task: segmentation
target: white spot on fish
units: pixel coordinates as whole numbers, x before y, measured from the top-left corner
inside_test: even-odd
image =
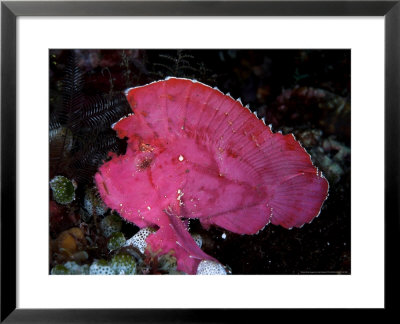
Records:
[[[184,194],[181,190],[182,189],[178,189],[177,194],[178,192],[178,195],[177,200],[179,201],[179,205],[181,206],[183,205],[183,201],[182,203],[181,199]]]

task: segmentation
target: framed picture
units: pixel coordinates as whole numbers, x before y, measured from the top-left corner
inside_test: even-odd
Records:
[[[394,302],[391,296],[398,283],[388,256],[395,252],[398,235],[398,165],[399,5],[397,1],[280,1],[226,1],[27,2],[7,1],[2,3],[2,66],[1,136],[2,140],[1,319],[9,322],[32,321],[161,321],[234,321],[239,311],[264,313],[270,308],[379,308],[391,310]],[[148,103],[162,111],[156,116]]]

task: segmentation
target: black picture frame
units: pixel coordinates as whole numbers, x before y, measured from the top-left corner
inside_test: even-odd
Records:
[[[399,280],[398,269],[395,264],[399,254],[399,234],[400,230],[399,203],[399,164],[400,146],[399,142],[400,116],[400,0],[394,1],[99,1],[66,2],[54,1],[5,1],[1,3],[1,322],[10,323],[107,323],[111,322],[124,323],[172,322],[177,323],[221,322],[237,322],[244,314],[252,323],[251,318],[265,319],[267,310],[239,310],[219,309],[211,311],[189,309],[78,309],[16,309],[16,302],[16,126],[16,20],[18,16],[384,16],[385,22],[385,216],[385,313],[398,307],[395,296],[398,292]]]

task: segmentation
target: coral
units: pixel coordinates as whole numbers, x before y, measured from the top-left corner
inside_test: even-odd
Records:
[[[101,199],[98,194],[97,190],[94,188],[89,188],[85,190],[84,203],[84,208],[87,213],[91,216],[91,215],[95,214],[98,216],[104,215],[107,212],[108,208],[106,207]]]
[[[115,210],[124,218],[142,228],[156,225],[159,229],[153,234],[149,235],[146,241],[154,251],[160,251],[163,255],[174,249],[178,265],[177,270],[192,274],[196,273],[198,265],[202,260],[217,261],[202,251],[193,240],[181,218],[199,218],[202,226],[207,229],[213,224],[239,234],[255,234],[270,223],[288,228],[301,226],[312,221],[318,215],[328,193],[328,183],[320,171],[313,166],[310,157],[292,135],[275,134],[260,120],[240,103],[212,88],[195,81],[183,79],[170,78],[165,81],[155,82],[143,87],[132,88],[127,91],[127,98],[134,113],[122,119],[112,127],[120,138],[129,138],[125,155],[111,155],[111,160],[102,165],[95,177],[98,190],[106,205]]]
[[[314,147],[318,145],[321,139],[323,133],[321,130],[317,129],[309,129],[311,130],[306,130],[296,134],[296,138],[301,142],[304,147],[309,148]]]
[[[134,257],[130,255],[124,254],[117,254],[111,259],[110,264],[111,269],[113,270],[115,274],[120,275],[126,275],[135,274],[136,270],[136,262]]]
[[[337,140],[332,136],[328,137],[330,138],[324,139],[318,138],[318,145],[310,148],[310,151],[320,167],[323,171],[330,183],[334,184],[338,184],[341,179],[350,171],[350,158],[351,152],[350,148],[343,143]]]
[[[67,178],[63,176],[55,176],[50,182],[50,187],[52,190],[54,200],[58,203],[63,204],[68,204],[72,202],[75,198],[75,188],[73,182]]]
[[[177,271],[177,261],[175,257],[170,253],[166,253],[168,254],[161,255],[158,259],[158,270],[170,274],[181,274],[181,272]]]
[[[122,222],[121,218],[117,215],[115,214],[111,214],[102,219],[101,223],[100,225],[102,230],[105,237],[110,237],[113,233],[118,232],[120,231],[122,226]]]
[[[142,253],[144,253],[147,246],[147,244],[146,240],[149,235],[155,232],[154,229],[150,228],[143,228],[139,230],[136,234],[126,241],[125,246],[132,246],[136,248]]]
[[[87,264],[80,265],[73,261],[69,261],[64,264],[64,266],[69,270],[69,274],[73,274],[77,275],[88,274],[89,272],[89,265]]]
[[[208,260],[204,260],[199,263],[197,270],[197,275],[226,275],[227,273],[225,269],[220,263]]]
[[[54,275],[67,275],[65,274],[74,275],[82,275],[89,274],[89,265],[85,264],[84,265],[80,265],[73,261],[69,261],[63,264],[59,264],[55,266],[51,269],[51,274]]]
[[[123,233],[119,232],[115,232],[113,233],[112,233],[108,240],[107,247],[110,251],[116,250],[123,246],[125,244],[126,240]]]
[[[178,275],[185,274],[184,272],[177,270],[177,260],[175,256],[175,251],[171,250],[165,254],[160,254],[160,251],[152,251],[151,247],[148,247],[146,251],[146,256],[145,258],[138,268],[138,273],[147,274],[176,274]]]
[[[62,232],[56,239],[51,241],[51,249],[53,258],[59,261],[68,260],[82,261],[87,259],[88,255],[85,249],[87,243],[83,231],[77,227],[72,228]]]
[[[54,275],[63,275],[70,274],[70,273],[69,269],[65,266],[61,264],[59,264],[55,266],[51,269],[51,274]]]
[[[115,272],[107,261],[102,259],[103,260],[96,260],[90,265],[89,272],[90,275],[111,275],[115,274]]]
[[[95,260],[90,266],[89,270],[89,274],[94,275],[130,275],[135,274],[136,268],[136,261],[132,256],[124,254],[117,254],[112,258],[110,262],[103,260]]]

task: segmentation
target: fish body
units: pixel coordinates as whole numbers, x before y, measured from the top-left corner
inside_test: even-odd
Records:
[[[309,155],[292,136],[275,133],[238,101],[210,87],[195,81],[185,79],[171,78],[140,87],[129,89],[126,94],[133,113],[112,126],[120,138],[127,138],[127,149],[124,155],[112,155],[110,160],[102,165],[95,177],[98,189],[106,205],[115,210],[124,218],[140,227],[156,226],[158,230],[146,239],[153,251],[159,251],[162,255],[174,249],[179,271],[194,274],[201,260],[215,260],[198,247],[183,224],[182,218],[198,218],[204,228],[215,225],[239,234],[254,234],[271,222],[286,228],[299,227],[313,220],[319,213],[322,205],[328,194],[329,183],[313,165]]]

